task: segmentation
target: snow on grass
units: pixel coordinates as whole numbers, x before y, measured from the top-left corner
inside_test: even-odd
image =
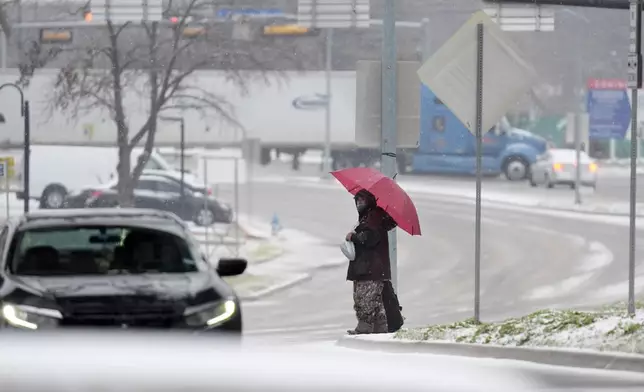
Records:
[[[624,306],[612,306],[591,312],[568,310],[542,310],[520,318],[512,318],[501,322],[477,324],[472,318],[450,324],[411,329],[402,329],[395,334],[394,338],[399,339],[421,341],[442,341],[510,346],[559,347],[635,353],[644,353],[644,304],[638,304],[636,316],[628,317]]]

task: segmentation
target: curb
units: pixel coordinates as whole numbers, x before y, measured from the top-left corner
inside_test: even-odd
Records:
[[[261,298],[278,292],[292,287],[309,280],[312,278],[312,275],[307,273],[303,273],[297,275],[292,278],[281,283],[270,286],[266,288],[241,297],[239,298],[244,301],[253,301]]]
[[[434,341],[430,342],[379,340],[372,340],[362,337],[352,337],[344,336],[337,341],[336,345],[347,348],[363,350],[388,351],[388,352],[462,356],[468,357],[516,360],[548,365],[593,369],[614,370],[644,373],[644,355],[621,353],[593,352],[588,350],[577,350],[534,347],[510,347],[504,346]]]

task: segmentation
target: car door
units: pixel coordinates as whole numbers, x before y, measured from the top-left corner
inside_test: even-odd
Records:
[[[190,203],[191,193],[188,188],[184,188],[185,200],[185,208],[182,208],[181,187],[178,182],[162,178],[157,181],[157,188],[158,192],[163,198],[165,200],[166,210],[174,213],[183,219],[190,219],[192,215],[192,211],[189,207]]]
[[[141,177],[134,189],[134,203],[136,208],[144,208],[162,210],[166,210],[164,195],[158,191],[158,180],[151,178],[147,178]]]

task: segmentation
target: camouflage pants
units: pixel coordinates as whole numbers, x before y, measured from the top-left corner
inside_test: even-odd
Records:
[[[387,325],[387,321],[382,294],[384,285],[384,281],[355,281],[353,285],[353,290],[354,308],[358,321],[377,326],[381,329],[384,328],[386,333]]]

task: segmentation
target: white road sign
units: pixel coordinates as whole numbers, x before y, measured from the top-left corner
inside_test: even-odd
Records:
[[[484,133],[491,129],[532,85],[537,76],[535,70],[523,57],[516,46],[501,29],[484,11],[478,11],[418,70],[418,75],[422,83],[432,90],[436,95],[472,133],[476,133],[476,122],[477,26],[481,22],[484,26],[483,65],[483,99],[482,128]]]

